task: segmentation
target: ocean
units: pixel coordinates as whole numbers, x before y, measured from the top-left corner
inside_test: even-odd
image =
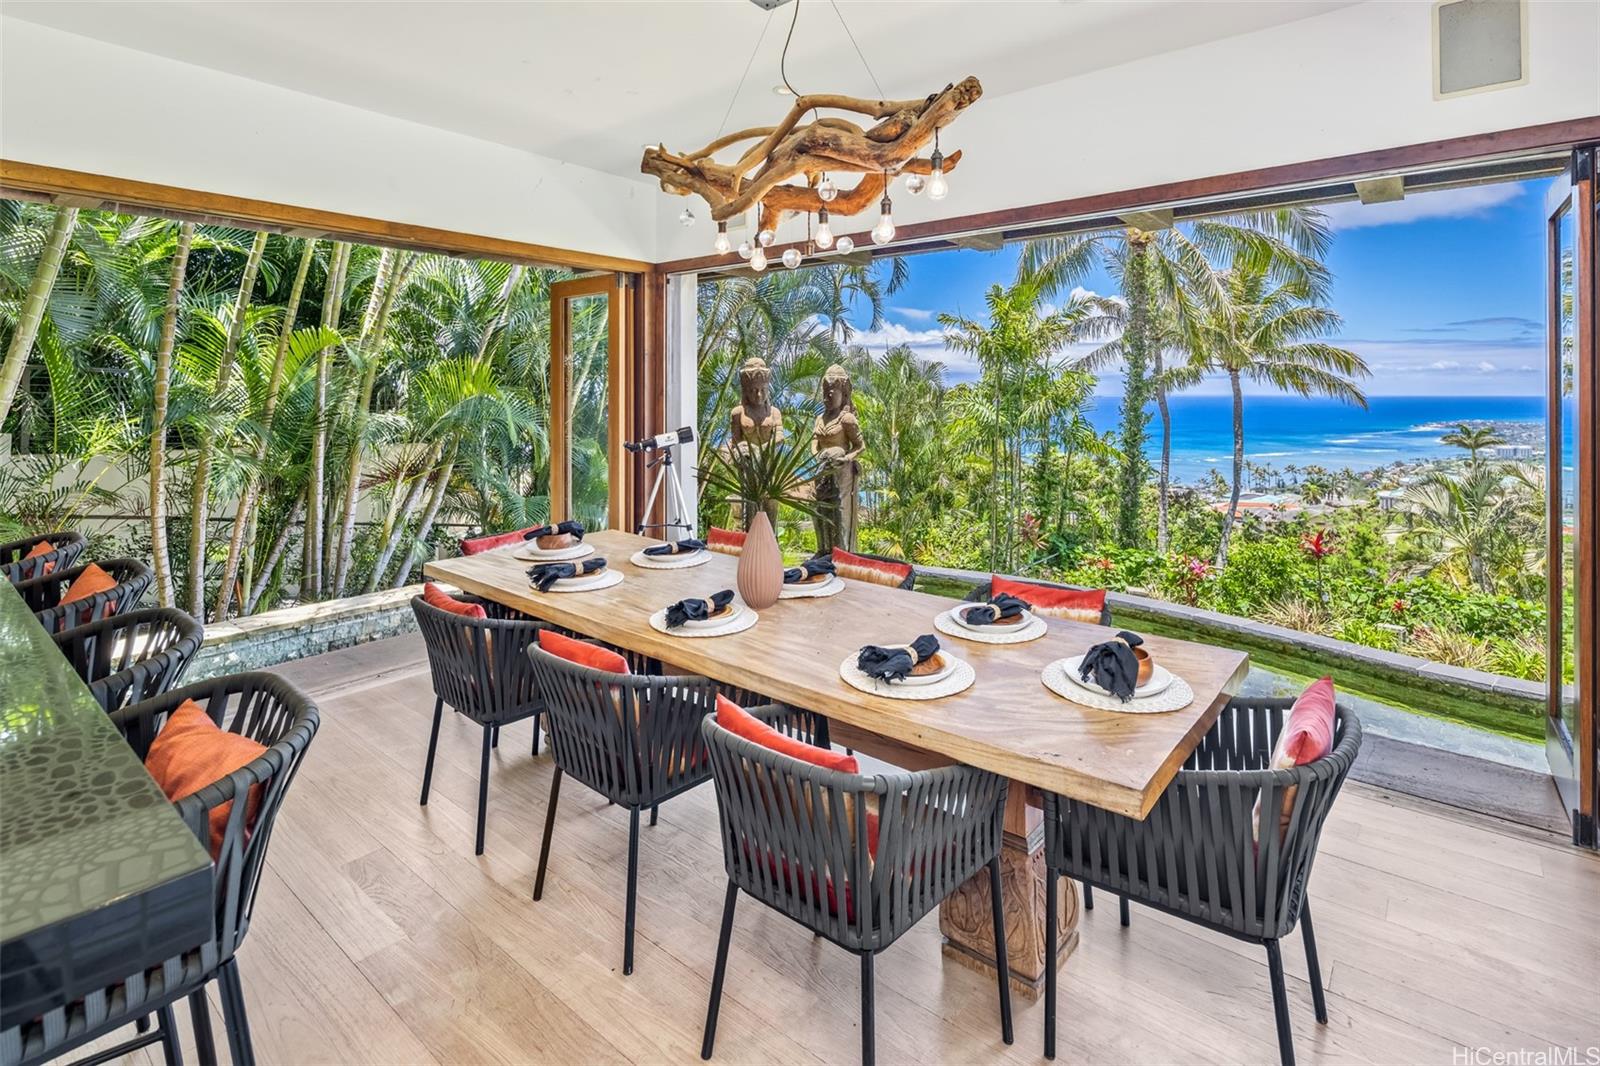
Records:
[[[1360,472],[1395,462],[1463,454],[1439,442],[1440,435],[1457,422],[1481,420],[1543,424],[1547,402],[1540,396],[1490,397],[1372,397],[1366,410],[1329,400],[1273,395],[1246,395],[1244,403],[1245,455],[1250,461],[1275,467],[1317,465],[1334,472],[1347,467]],[[1232,459],[1231,397],[1178,394],[1169,400],[1172,423],[1172,475],[1175,481],[1195,483],[1212,467],[1228,477]],[[1115,429],[1120,414],[1119,400],[1115,397],[1099,400],[1088,416],[1099,432]],[[1152,404],[1149,451],[1152,461],[1159,461],[1160,425]]]

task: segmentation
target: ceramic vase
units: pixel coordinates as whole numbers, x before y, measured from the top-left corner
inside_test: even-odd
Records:
[[[766,609],[778,601],[783,582],[783,561],[771,521],[764,510],[758,510],[748,530],[738,563],[736,584],[741,599],[751,608],[757,611]]]

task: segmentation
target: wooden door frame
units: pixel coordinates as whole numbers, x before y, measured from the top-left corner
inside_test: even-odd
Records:
[[[629,276],[618,273],[577,278],[551,283],[549,391],[550,517],[553,522],[567,519],[571,511],[570,459],[571,447],[567,385],[567,364],[570,339],[569,307],[572,300],[603,295],[608,299],[607,398],[609,409],[606,425],[608,484],[608,527],[623,528],[630,512],[630,467],[623,446],[630,421],[628,417],[632,362],[633,311]]]

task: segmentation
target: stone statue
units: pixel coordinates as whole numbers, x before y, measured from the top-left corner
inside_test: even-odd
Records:
[[[851,552],[856,547],[858,458],[864,450],[864,441],[853,404],[851,379],[843,367],[834,364],[824,373],[821,384],[823,411],[814,422],[812,450],[822,462],[822,471],[816,485],[818,554],[828,553],[835,545]]]
[[[731,410],[730,440],[733,448],[751,445],[761,446],[784,439],[783,413],[770,402],[771,371],[760,357],[752,356],[743,363],[739,371],[740,403]]]

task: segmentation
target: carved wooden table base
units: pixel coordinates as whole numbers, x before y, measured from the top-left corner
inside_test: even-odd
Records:
[[[1012,987],[1018,993],[1034,1000],[1043,994],[1046,964],[1046,883],[1041,810],[1026,803],[1027,786],[1013,780],[1008,797],[1007,825],[1001,857],[1002,902]],[[945,938],[944,955],[964,965],[992,975],[995,957],[989,878],[986,871],[970,879],[940,907],[939,927]],[[1058,879],[1058,964],[1063,964],[1078,944],[1079,895],[1076,881],[1063,877]]]

